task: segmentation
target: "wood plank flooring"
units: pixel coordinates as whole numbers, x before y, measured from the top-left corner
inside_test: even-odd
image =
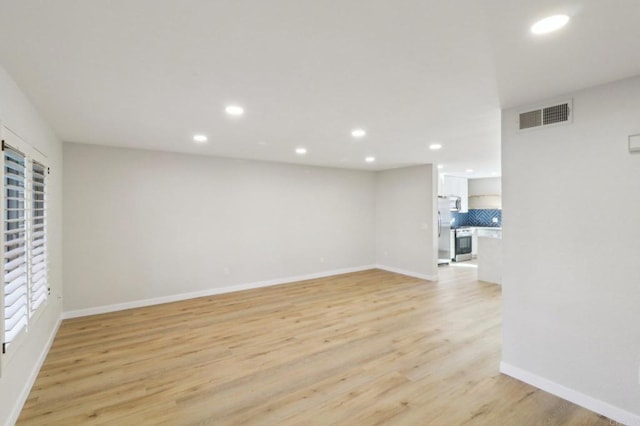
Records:
[[[500,286],[475,281],[476,269],[449,266],[441,269],[441,283],[433,283],[379,270],[374,270],[64,321],[19,419],[19,425],[65,425],[88,424],[142,425],[151,424],[363,425],[382,424],[411,425],[607,425],[608,419],[498,373],[501,345]]]

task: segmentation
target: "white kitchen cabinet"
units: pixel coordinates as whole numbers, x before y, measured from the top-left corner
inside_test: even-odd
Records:
[[[478,239],[478,231],[475,227],[472,230],[472,257],[475,258],[477,257]]]
[[[502,203],[501,197],[502,189],[502,182],[501,178],[498,177],[494,178],[487,178],[469,179],[468,184],[469,208],[474,209],[502,209]]]
[[[457,196],[461,198],[461,212],[468,212],[468,180],[467,178],[451,176],[444,176],[444,195],[452,195]]]
[[[444,175],[439,173],[438,176],[438,196],[445,196],[450,195],[446,193],[445,182],[445,177]]]
[[[497,194],[493,195],[469,195],[469,208],[474,209],[502,209],[502,204],[501,195]]]
[[[486,236],[485,233],[479,233],[478,243],[479,244],[477,260],[478,270],[478,279],[486,282],[498,284],[502,284],[502,273],[503,267],[502,248],[501,231],[487,231]]]

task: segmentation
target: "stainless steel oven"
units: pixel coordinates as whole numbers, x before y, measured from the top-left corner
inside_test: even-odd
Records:
[[[472,230],[465,228],[455,229],[455,244],[454,259],[456,262],[470,260],[472,259]]]

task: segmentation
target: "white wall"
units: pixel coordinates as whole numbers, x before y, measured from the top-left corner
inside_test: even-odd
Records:
[[[302,166],[64,143],[65,189],[65,240],[64,244],[65,312],[245,284],[375,264],[374,235],[375,180],[373,172]]]
[[[477,178],[468,180],[468,195],[471,196],[494,195],[498,195],[502,193],[502,183],[500,177],[495,177],[491,178]]]
[[[378,265],[384,268],[432,280],[437,280],[437,231],[436,224],[437,207],[435,200],[437,192],[437,176],[432,165],[419,166],[381,171],[376,174],[376,257]]]
[[[640,77],[626,80],[578,92],[561,99],[573,97],[573,124],[518,133],[516,129],[518,108],[503,111],[502,154],[504,219],[503,360],[505,364],[574,391],[593,402],[590,398],[604,403],[603,407],[612,407],[640,417],[640,228],[638,220],[640,209],[640,155],[628,153],[627,136],[640,133]]]
[[[49,176],[48,213],[49,283],[52,293],[44,310],[37,320],[31,323],[27,337],[4,364],[0,372],[0,424],[10,423],[15,420],[39,367],[40,357],[47,348],[49,340],[58,323],[62,304],[58,297],[62,295],[62,145],[40,117],[35,109],[4,69],[0,68],[0,121],[27,142],[47,156],[51,171]]]

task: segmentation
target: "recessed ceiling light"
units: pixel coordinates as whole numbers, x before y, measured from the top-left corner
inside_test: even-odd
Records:
[[[236,116],[240,116],[244,114],[244,110],[242,107],[235,105],[230,105],[225,108],[226,113],[229,115]]]
[[[355,138],[361,138],[365,136],[366,135],[366,131],[362,129],[354,129],[351,133],[351,135]]]
[[[193,139],[195,142],[202,143],[206,142],[208,139],[209,138],[205,135],[201,134],[197,134],[193,136]]]
[[[491,174],[492,176],[496,176],[499,174],[496,172],[492,172]]]
[[[375,162],[375,157],[371,156],[367,156],[365,159],[366,162],[369,163]]]
[[[437,169],[443,169],[444,167],[444,165],[440,164],[438,164],[437,167]]]
[[[307,152],[306,148],[300,147],[295,149],[296,154],[301,155],[305,155]]]
[[[442,144],[436,143],[434,143],[429,145],[429,149],[434,150],[438,150],[442,148]]]
[[[466,173],[472,173],[473,171],[473,169],[466,169]]]
[[[554,15],[543,19],[537,22],[531,26],[531,32],[534,34],[544,34],[552,32],[557,30],[565,26],[569,21],[570,17],[566,15]]]

